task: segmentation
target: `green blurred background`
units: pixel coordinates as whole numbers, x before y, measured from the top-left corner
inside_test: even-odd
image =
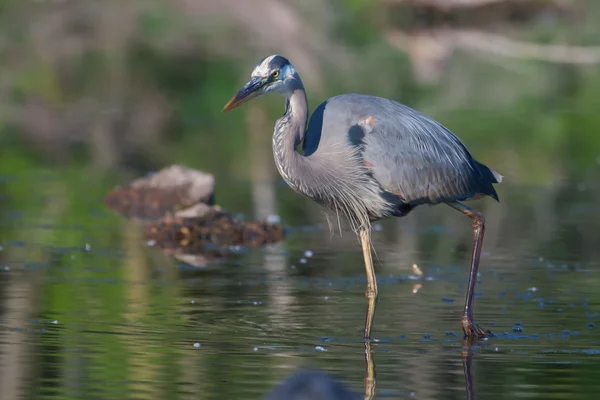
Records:
[[[0,84],[0,137],[2,172],[20,171],[37,165],[107,170],[125,167],[141,171],[160,168],[176,161],[224,176],[251,179],[252,142],[270,136],[273,121],[282,111],[281,101],[271,98],[253,106],[264,110],[266,122],[252,136],[252,109],[222,115],[221,108],[263,56],[278,52],[290,58],[306,82],[312,108],[331,95],[347,92],[369,93],[401,101],[439,119],[461,137],[478,157],[504,173],[509,181],[550,185],[563,177],[584,176],[597,164],[600,146],[597,133],[600,80],[597,63],[599,4],[593,1],[495,1],[478,11],[459,9],[445,13],[407,6],[410,1],[392,0],[383,1],[345,0],[300,3],[273,0],[256,2],[185,0],[163,1],[77,0],[17,1],[3,0],[0,6],[2,77]],[[586,48],[564,52],[551,48],[560,44]],[[522,45],[541,45],[541,50],[518,47]],[[497,37],[515,42],[516,46],[492,39]],[[565,62],[546,62],[543,58],[559,58]]]
[[[227,311],[230,298],[207,281],[179,281],[172,269],[154,270],[168,261],[141,248],[138,228],[106,210],[101,200],[108,189],[133,177],[177,162],[215,174],[217,181],[217,203],[228,210],[259,218],[278,213],[286,226],[323,222],[318,207],[290,191],[280,181],[272,161],[270,138],[274,121],[284,111],[281,99],[269,96],[225,115],[221,107],[243,85],[257,60],[276,52],[289,58],[303,77],[312,110],[328,97],[342,93],[368,93],[400,101],[438,119],[464,141],[476,158],[506,176],[499,195],[511,205],[510,209],[488,203],[477,208],[493,209],[486,247],[493,254],[503,254],[494,261],[516,274],[511,257],[552,258],[558,264],[588,263],[598,258],[598,207],[580,209],[600,199],[600,23],[600,3],[596,0],[466,1],[479,7],[438,8],[435,1],[361,0],[297,1],[285,0],[0,0],[0,265],[23,271],[0,281],[6,303],[4,328],[53,330],[39,342],[14,330],[5,340],[3,387],[30,398],[111,398],[157,398],[177,392],[180,398],[201,398],[207,381],[214,399],[241,396],[245,389],[219,384],[222,372],[232,382],[239,372],[246,383],[253,381],[234,367],[249,355],[224,359],[217,350],[203,361],[187,355],[196,337],[179,328],[199,330],[194,316],[172,313],[191,298],[203,299],[203,311]],[[456,219],[461,238],[436,237],[428,230],[415,241],[393,229],[378,239],[383,262],[409,265],[413,262],[467,264],[471,234],[467,222]],[[300,256],[305,248],[322,248],[322,264],[330,267],[333,275],[361,273],[359,250],[351,237],[325,243],[322,236],[291,236],[284,249]],[[355,288],[345,310],[357,314],[339,324],[348,330],[362,324],[362,289]],[[444,226],[448,221],[438,210],[430,215],[420,214],[403,227]],[[199,318],[235,344],[241,341],[232,325]],[[587,294],[597,287],[598,277],[577,276],[568,282]],[[274,380],[287,374],[274,366],[270,375],[251,389],[252,393],[265,392]],[[232,273],[214,272],[216,279],[244,279],[247,275],[234,268]],[[212,366],[187,378],[188,362]],[[444,317],[444,310],[428,316],[418,311],[425,325]],[[256,267],[264,265],[259,255],[249,255],[241,262]],[[591,386],[597,365],[579,374]],[[327,324],[323,320],[312,327],[315,338],[322,334]],[[347,374],[355,383],[362,379],[360,366]],[[116,279],[121,283],[96,285],[94,279]],[[79,252],[87,243],[104,251]],[[564,293],[560,282],[552,281],[553,293]],[[146,328],[150,338],[135,349]],[[179,348],[158,345],[163,342],[184,344]],[[122,334],[124,341],[97,332]],[[446,254],[449,243],[458,249],[456,254]],[[530,382],[542,381],[535,370]],[[125,375],[132,385],[120,386]],[[254,288],[248,298],[263,293]],[[337,314],[340,304],[326,311]],[[589,303],[599,304],[595,293]],[[306,311],[315,309],[308,299]],[[495,313],[492,299],[487,310]],[[400,319],[392,313],[387,321]]]

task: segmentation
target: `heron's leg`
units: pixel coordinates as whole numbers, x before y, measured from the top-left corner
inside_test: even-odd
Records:
[[[374,317],[375,308],[378,292],[377,284],[373,264],[371,252],[371,241],[370,230],[367,228],[362,228],[359,233],[364,259],[367,281],[367,285],[366,296],[368,300],[368,305],[365,325],[364,334],[365,339],[370,340],[371,329]]]
[[[474,237],[472,258],[470,270],[466,297],[463,316],[461,321],[464,333],[469,338],[488,336],[492,333],[476,326],[473,324],[473,314],[474,292],[477,278],[480,256],[483,240],[485,228],[485,218],[482,214],[473,210],[467,206],[459,202],[449,202],[448,205],[471,218],[473,225]]]

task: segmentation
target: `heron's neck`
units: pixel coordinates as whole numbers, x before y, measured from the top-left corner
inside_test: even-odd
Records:
[[[301,172],[308,167],[305,157],[298,153],[296,149],[298,145],[304,138],[308,117],[308,106],[306,94],[301,81],[298,81],[297,85],[286,98],[286,107],[284,115],[276,121],[273,137],[273,151],[276,164],[280,174],[289,185],[293,188],[302,192],[302,186],[301,178],[305,175]]]

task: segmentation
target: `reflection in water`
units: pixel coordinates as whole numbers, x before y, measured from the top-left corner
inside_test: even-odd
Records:
[[[372,354],[371,344],[371,340],[365,340],[365,353],[366,373],[364,383],[364,400],[371,400],[373,397],[375,392],[376,378],[375,366]]]
[[[463,370],[465,378],[465,384],[466,400],[474,400],[475,396],[473,386],[472,358],[473,354],[472,353],[471,343],[466,341],[461,352],[463,364]]]
[[[354,393],[328,374],[318,370],[306,369],[292,373],[267,396],[266,400],[320,399],[327,400],[349,400],[359,398],[358,394]],[[464,379],[466,400],[472,400],[476,398],[474,390],[472,360],[473,355],[472,346],[477,344],[477,339],[464,339],[460,354]],[[375,366],[372,355],[371,341],[367,340],[365,346],[366,373],[364,383],[364,394],[363,399],[370,400],[374,398],[376,377]]]
[[[260,398],[293,372],[311,365],[340,378],[364,398],[470,399],[476,394],[482,398],[533,397],[579,398],[597,390],[600,308],[596,205],[600,192],[592,182],[586,191],[553,188],[540,214],[533,213],[531,201],[543,196],[530,188],[506,187],[506,204],[489,224],[489,243],[484,244],[476,305],[481,323],[491,328],[498,336],[465,348],[458,321],[464,296],[471,234],[459,217],[436,209],[414,214],[415,224],[382,223],[374,235],[378,256],[375,261],[381,294],[372,342],[364,343],[362,328],[364,313],[364,275],[362,258],[352,235],[334,236],[314,228],[321,215],[300,222],[311,229],[292,226],[285,242],[226,254],[202,269],[189,267],[144,244],[143,232],[137,225],[107,213],[79,227],[52,221],[51,213],[44,219],[49,225],[36,225],[39,216],[5,220],[0,240],[0,362],[2,383],[10,376],[19,382],[7,385],[17,398],[81,398],[92,392],[99,398],[155,399],[168,396],[179,399]]]

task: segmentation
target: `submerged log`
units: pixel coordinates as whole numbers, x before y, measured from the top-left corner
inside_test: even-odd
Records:
[[[257,247],[283,240],[283,227],[278,223],[270,223],[258,221],[239,221],[230,214],[214,204],[214,179],[212,175],[178,165],[174,165],[149,176],[136,179],[125,185],[114,188],[106,195],[105,202],[108,207],[129,218],[141,220],[145,239],[149,245],[159,247],[168,254],[192,265],[203,265],[228,254],[230,246]]]

